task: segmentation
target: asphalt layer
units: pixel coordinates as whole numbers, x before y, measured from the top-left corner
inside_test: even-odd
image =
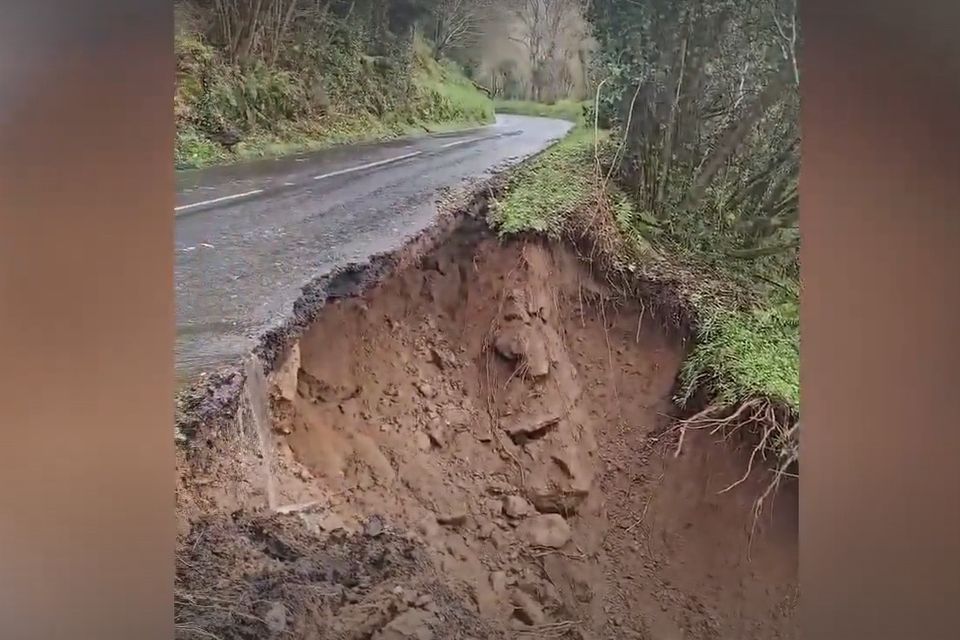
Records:
[[[175,283],[177,308],[176,369],[180,383],[191,381],[200,373],[231,363],[252,349],[258,337],[284,320],[305,284],[341,266],[396,248],[435,221],[438,197],[444,189],[464,187],[537,153],[565,134],[572,124],[558,120],[501,114],[494,125],[469,131],[379,144],[343,147],[310,154],[179,173],[175,216]]]

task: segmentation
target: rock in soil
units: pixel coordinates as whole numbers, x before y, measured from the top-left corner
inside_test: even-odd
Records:
[[[491,588],[496,594],[501,595],[505,592],[507,585],[507,574],[503,571],[494,571],[489,576]]]
[[[562,548],[570,539],[572,534],[570,526],[564,518],[558,514],[546,514],[529,518],[522,522],[517,530],[519,537],[533,545],[555,548]]]
[[[436,520],[441,525],[452,527],[457,527],[462,526],[466,522],[468,515],[465,509],[454,509],[441,514],[438,514]]]
[[[437,393],[433,386],[425,382],[418,382],[415,386],[418,391],[424,398],[429,399],[436,397]]]
[[[446,438],[446,434],[442,425],[437,420],[429,425],[427,432],[427,436],[431,444],[436,447],[441,448],[445,446]]]
[[[479,524],[477,532],[477,538],[480,540],[485,540],[490,538],[495,528],[494,524],[488,521],[486,521]]]
[[[364,533],[370,537],[378,537],[384,532],[384,526],[383,519],[377,515],[372,515],[366,522],[364,526]]]
[[[514,606],[514,616],[526,624],[532,626],[541,625],[545,622],[546,617],[540,605],[528,594],[520,590],[514,590],[512,594],[512,599]]]
[[[543,436],[550,430],[556,427],[560,419],[559,415],[548,413],[533,415],[520,414],[506,418],[500,422],[500,426],[516,443],[521,443],[527,440],[535,439]]]
[[[543,513],[572,514],[576,513],[588,494],[587,490],[573,489],[566,490],[556,487],[548,487],[544,488],[531,488],[527,494],[537,511]]]
[[[432,613],[419,609],[410,609],[397,617],[373,636],[373,640],[433,640],[434,636],[431,626],[437,623],[437,619]]]
[[[417,446],[421,451],[426,452],[430,451],[432,447],[431,439],[427,433],[421,432],[416,432],[415,438]]]
[[[332,511],[326,513],[318,522],[320,529],[326,532],[332,532],[344,529],[345,528],[345,524],[342,518]]]
[[[452,353],[445,349],[434,346],[430,348],[430,354],[431,362],[441,370],[447,370],[455,367],[456,363],[456,358]]]
[[[527,500],[520,496],[511,495],[503,498],[503,513],[508,517],[516,519],[522,518],[532,513],[534,509],[532,505]]]
[[[264,621],[269,631],[273,634],[280,634],[287,630],[287,613],[286,608],[282,603],[274,602],[264,616]]]
[[[527,367],[526,373],[530,378],[539,379],[546,377],[550,371],[550,360],[547,352],[547,348],[542,338],[538,335],[535,339],[531,338],[528,343],[528,347],[524,357],[524,362]]]

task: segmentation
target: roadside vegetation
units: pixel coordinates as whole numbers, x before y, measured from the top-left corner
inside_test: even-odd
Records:
[[[584,123],[584,116],[589,103],[585,101],[578,101],[567,99],[561,99],[551,104],[547,104],[524,100],[497,99],[494,103],[496,113],[512,114],[543,117],[548,117],[567,120],[578,123]]]
[[[469,127],[493,121],[493,103],[485,91],[467,78],[459,64],[437,52],[415,27],[431,17],[429,5],[400,13],[393,10],[404,2],[278,0],[267,2],[181,0],[175,3],[177,75],[175,99],[176,132],[175,163],[180,168],[204,166],[247,158],[281,155],[344,143],[388,138],[407,134]]]
[[[676,399],[689,416],[677,423],[681,434],[688,429],[707,429],[718,434],[748,433],[754,448],[750,466],[765,464],[774,471],[768,491],[758,498],[757,511],[782,478],[797,472],[799,457],[799,251],[797,182],[799,158],[796,4],[788,0],[759,4],[744,0],[697,2],[611,0],[592,3],[589,17],[602,53],[595,98],[584,121],[568,138],[513,176],[493,219],[503,235],[532,230],[589,241],[608,254],[608,267],[652,289],[675,296],[696,339],[678,380]],[[625,36],[621,24],[636,24],[637,30]]]
[[[581,0],[174,0],[177,73],[174,107],[176,120],[175,162],[179,168],[198,167],[258,157],[282,155],[340,144],[470,127],[494,120],[494,98],[502,113],[526,113],[579,121],[591,82],[590,35]]]
[[[531,163],[523,166],[512,175],[502,200],[495,209],[497,225],[502,234],[515,234],[527,231],[536,231],[556,237],[562,236],[564,224],[568,217],[584,210],[590,202],[593,192],[593,174],[590,170],[592,155],[592,133],[585,128],[578,128]]]

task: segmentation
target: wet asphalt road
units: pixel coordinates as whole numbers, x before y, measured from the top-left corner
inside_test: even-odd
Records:
[[[402,246],[405,239],[430,225],[436,214],[436,199],[441,190],[478,179],[541,150],[566,133],[572,124],[558,120],[501,115],[494,125],[475,130],[386,143],[339,148],[307,155],[178,173],[175,230],[175,281],[177,312],[176,369],[181,384],[201,373],[229,363],[250,350],[260,334],[284,320],[306,283],[342,265]]]

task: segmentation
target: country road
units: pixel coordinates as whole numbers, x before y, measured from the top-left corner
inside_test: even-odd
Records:
[[[180,383],[193,379],[198,373],[229,363],[250,350],[259,335],[284,319],[306,283],[344,264],[399,247],[405,239],[430,225],[436,214],[435,201],[441,190],[481,178],[542,150],[570,130],[570,122],[501,114],[493,125],[470,131],[369,145],[345,147],[295,157],[178,173],[175,227],[175,284],[177,311],[176,368]]]

